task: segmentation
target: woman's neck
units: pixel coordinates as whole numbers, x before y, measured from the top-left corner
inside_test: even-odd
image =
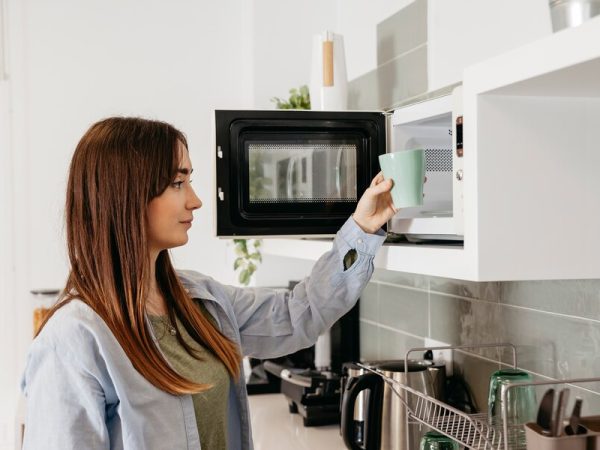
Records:
[[[147,313],[154,315],[167,315],[167,309],[166,302],[155,281],[152,288],[151,284],[146,301],[146,309]]]
[[[155,269],[156,265],[157,254],[151,258],[151,263],[150,265],[151,271],[149,279],[148,292],[146,303],[146,312],[153,315],[167,315],[167,309],[166,302],[158,286]]]

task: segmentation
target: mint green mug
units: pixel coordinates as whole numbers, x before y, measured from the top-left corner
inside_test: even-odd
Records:
[[[423,187],[425,176],[425,153],[423,149],[413,149],[379,155],[379,161],[385,179],[392,179],[394,183],[391,193],[393,202],[396,208],[414,207],[423,205]]]

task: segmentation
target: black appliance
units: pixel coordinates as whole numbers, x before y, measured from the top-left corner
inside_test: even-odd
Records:
[[[358,200],[379,170],[378,156],[386,152],[386,119],[382,112],[333,112],[285,110],[253,111],[215,110],[216,149],[216,233],[219,237],[276,235],[327,236],[334,235],[354,210]]]
[[[340,417],[340,375],[344,361],[358,360],[359,356],[359,303],[334,324],[329,331],[331,347],[331,362],[330,367],[317,369],[314,364],[315,358],[315,345],[285,357],[262,361],[261,365],[268,376],[273,377],[276,381],[271,384],[273,391],[280,392],[275,388],[278,384],[288,403],[290,413],[297,413],[301,415],[305,426],[314,426],[339,423]],[[267,388],[263,386],[256,389],[249,385],[248,392],[262,393],[267,392]]]
[[[271,362],[283,368],[292,368],[298,370],[314,370],[315,346],[300,350],[292,354],[277,358],[262,360],[253,358],[249,358],[251,369],[250,375],[246,385],[248,395],[275,393],[281,392],[281,377],[271,371],[265,370],[265,362]]]
[[[292,354],[286,355],[281,357],[264,360],[253,358],[249,358],[251,369],[246,385],[248,395],[275,393],[281,392],[281,376],[265,370],[264,365],[264,361],[270,361],[285,368],[304,369],[315,369],[315,345],[298,351]],[[272,287],[272,289],[287,291],[291,291],[300,282],[295,280],[290,280],[287,287]]]
[[[330,371],[291,368],[287,369],[270,361],[265,361],[264,366],[267,371],[278,375],[281,379],[281,392],[286,397],[290,413],[297,413],[302,416],[304,426],[315,426],[339,423],[340,417],[339,403],[340,399],[340,379],[339,375]]]

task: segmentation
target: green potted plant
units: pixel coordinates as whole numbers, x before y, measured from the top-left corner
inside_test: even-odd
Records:
[[[234,271],[239,271],[238,280],[240,284],[247,286],[250,282],[252,276],[257,269],[258,264],[262,262],[262,256],[260,250],[262,244],[262,240],[256,239],[251,242],[246,239],[234,239],[235,252],[237,257],[234,262]],[[275,104],[277,109],[299,109],[306,110],[310,109],[310,98],[308,86],[304,85],[298,88],[293,88],[289,90],[290,96],[287,100],[275,97],[270,100]],[[260,175],[261,168],[260,161],[258,159],[251,161],[250,168],[252,183],[250,188],[254,193],[257,198],[260,198],[265,185],[271,182]]]
[[[275,103],[277,109],[295,109],[308,110],[311,108],[309,91],[308,86],[304,85],[297,89],[293,88],[289,90],[290,96],[287,101],[277,97],[274,97],[270,100]]]

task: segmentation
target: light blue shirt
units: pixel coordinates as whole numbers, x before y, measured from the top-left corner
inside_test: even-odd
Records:
[[[191,395],[171,395],[156,388],[135,369],[111,331],[97,314],[82,301],[73,300],[55,313],[31,345],[21,387],[27,398],[27,407],[24,446],[27,450],[111,449],[144,450],[158,450],[201,449]],[[243,354],[261,359],[286,355],[314,344],[320,334],[353,306],[372,274],[374,256],[386,237],[381,230],[376,234],[363,233],[351,217],[335,236],[332,249],[317,261],[310,275],[289,292],[260,288],[239,288],[223,285],[209,277],[192,271],[179,271],[178,275],[191,296],[202,300],[224,335],[240,346]],[[228,441],[230,449],[253,449],[245,383],[243,374],[231,383],[228,404]],[[349,269],[344,271],[343,258],[351,248],[357,250],[358,258]]]

